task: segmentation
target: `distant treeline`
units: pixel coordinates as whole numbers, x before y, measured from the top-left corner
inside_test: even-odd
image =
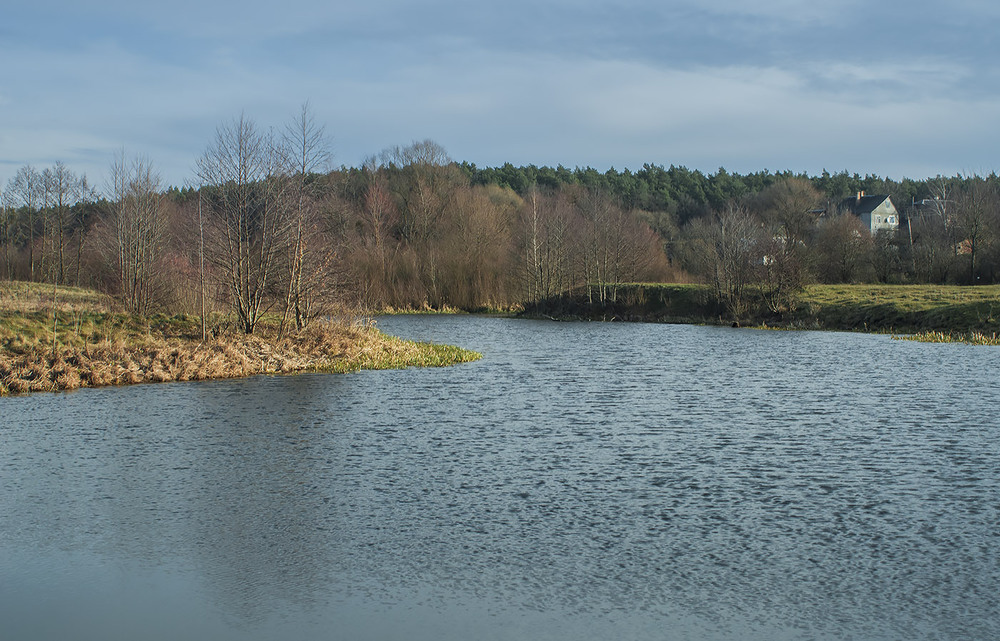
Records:
[[[120,157],[113,162],[112,181],[100,194],[63,164],[41,170],[26,165],[5,185],[0,220],[0,278],[95,286],[117,296],[128,310],[199,311],[204,308],[231,308],[249,333],[262,313],[279,312],[290,326],[301,327],[336,303],[382,308],[508,309],[582,289],[597,304],[616,301],[620,282],[701,282],[711,285],[721,308],[736,319],[753,307],[779,314],[795,305],[796,292],[809,282],[863,282],[987,284],[1000,281],[1000,182],[996,175],[893,180],[844,172],[814,176],[794,172],[706,173],[677,166],[645,165],[637,171],[503,165],[483,168],[450,159],[444,149],[430,140],[384,150],[359,166],[328,171],[323,130],[306,111],[278,135],[243,118],[221,128],[199,161],[195,187],[163,187],[149,159]],[[837,204],[861,192],[890,195],[901,215],[895,232],[874,234]]]
[[[861,175],[844,171],[832,174],[825,170],[818,177],[789,171],[772,172],[765,170],[746,174],[732,173],[721,167],[714,174],[672,165],[668,168],[648,163],[637,171],[609,169],[605,173],[589,167],[583,168],[516,166],[508,163],[498,167],[477,167],[474,163],[463,162],[458,165],[473,185],[499,185],[524,195],[530,188],[555,189],[570,185],[579,185],[611,196],[625,208],[675,214],[681,224],[757,194],[776,183],[791,179],[807,180],[821,196],[821,200],[834,203],[860,192],[889,195],[900,210],[914,202],[932,197],[942,182],[953,188],[969,182],[972,176],[937,177],[918,180],[904,178],[899,181],[874,175]],[[993,174],[988,178],[995,182],[997,176]]]

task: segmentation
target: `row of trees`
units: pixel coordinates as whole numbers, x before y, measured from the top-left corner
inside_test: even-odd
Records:
[[[824,202],[835,203],[860,191],[890,195],[897,205],[905,205],[928,196],[935,182],[963,183],[966,179],[961,177],[920,180],[903,179],[898,181],[873,175],[822,172],[819,176],[809,176],[805,173],[760,171],[746,174],[732,173],[720,168],[714,175],[680,166],[665,167],[647,163],[638,171],[609,169],[603,173],[589,167],[581,168],[522,166],[509,165],[481,168],[463,161],[459,166],[472,184],[497,184],[524,195],[531,186],[548,189],[579,185],[608,195],[626,209],[671,214],[681,226],[692,219],[725,210],[729,204],[752,198],[772,185],[792,179],[808,182]]]
[[[306,107],[283,129],[263,129],[244,116],[220,127],[197,164],[197,178],[184,188],[164,188],[150,160],[120,153],[113,163],[108,187],[99,195],[61,163],[41,171],[25,166],[5,186],[0,221],[3,277],[97,286],[117,295],[126,309],[140,314],[160,308],[204,313],[206,307],[230,306],[243,332],[254,333],[264,312],[278,312],[284,327],[301,328],[335,304],[359,304],[370,307],[508,307],[582,288],[594,303],[616,300],[619,282],[700,280],[712,284],[729,313],[737,317],[758,303],[779,314],[805,282],[996,282],[1000,275],[998,177],[961,177],[899,182],[841,174],[812,177],[788,173],[716,174],[647,165],[638,171],[521,167],[480,168],[451,160],[443,148],[429,140],[383,150],[357,167],[330,171],[327,138]],[[860,190],[890,194],[899,207],[912,203],[898,233],[871,236],[855,216],[836,211],[838,199]]]
[[[657,279],[670,275],[660,239],[639,218],[600,193],[576,186],[553,190],[534,187],[522,195],[500,185],[473,185],[440,146],[425,140],[404,148],[393,148],[369,159],[360,170],[350,170],[338,176],[343,183],[341,210],[349,220],[345,243],[364,301],[373,306],[457,306],[465,308],[502,307],[554,294],[582,284],[592,285],[591,295],[599,299],[616,294],[612,284],[638,278]]]
[[[85,175],[77,175],[60,161],[53,166],[40,171],[30,166],[21,167],[0,194],[0,240],[3,250],[0,272],[8,279],[15,275],[15,248],[24,247],[27,253],[25,277],[31,280],[53,280],[60,283],[80,282],[83,271],[82,253],[85,232],[96,212],[95,206],[96,193],[89,185]]]

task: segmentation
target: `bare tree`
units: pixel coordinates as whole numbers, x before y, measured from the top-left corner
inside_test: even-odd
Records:
[[[53,259],[56,264],[52,266],[53,272],[53,281],[62,284],[66,279],[66,265],[65,252],[68,238],[73,222],[71,207],[83,198],[87,179],[79,177],[60,161],[51,168],[43,170],[44,199],[48,205],[49,223],[53,231],[52,244]]]
[[[718,297],[734,320],[740,321],[749,313],[751,306],[751,288],[756,282],[758,267],[764,263],[765,238],[762,225],[759,220],[744,208],[730,205],[725,211],[717,215],[716,228],[714,239],[714,285]]]
[[[111,168],[110,204],[105,215],[111,242],[107,243],[108,254],[114,257],[119,297],[128,312],[145,315],[153,301],[156,264],[161,255],[166,238],[166,218],[164,214],[159,175],[154,171],[149,159],[139,156],[129,159],[122,149]]]
[[[198,162],[198,174],[202,183],[210,186],[205,202],[213,237],[210,255],[224,276],[241,329],[246,334],[253,334],[261,316],[270,305],[269,290],[277,285],[279,258],[287,251],[289,232],[283,154],[270,133],[261,132],[249,118],[241,114],[239,119],[218,128],[215,139]]]
[[[299,116],[285,128],[282,139],[290,176],[291,221],[290,225],[291,241],[288,248],[285,303],[280,327],[283,331],[289,312],[294,313],[295,327],[300,330],[319,312],[317,304],[328,284],[334,259],[328,243],[323,243],[323,230],[318,215],[318,208],[323,196],[314,175],[327,169],[330,158],[329,146],[323,126],[316,123],[307,103],[304,103]]]
[[[755,298],[766,285],[762,273],[770,247],[769,238],[761,221],[744,207],[730,203],[727,208],[711,217],[700,217],[689,222],[682,230],[681,239],[678,245],[679,255],[686,269],[702,278],[712,286],[717,304],[734,321],[741,322],[751,311]]]
[[[4,255],[2,265],[4,278],[10,280],[14,279],[13,249],[15,234],[15,211],[12,194],[7,189],[0,193],[0,244],[2,244]]]
[[[912,268],[917,278],[925,282],[946,282],[951,266],[957,261],[958,242],[955,218],[952,213],[954,200],[950,180],[939,176],[927,182],[930,197],[917,202],[906,215],[908,240],[912,261]]]
[[[954,209],[957,226],[962,239],[957,245],[959,253],[967,255],[969,260],[968,282],[975,285],[978,281],[978,261],[983,253],[993,241],[996,234],[996,227],[1000,212],[1000,197],[994,184],[978,177],[966,181],[966,188],[959,194]]]
[[[514,217],[522,203],[518,195],[494,185],[459,188],[456,192],[441,242],[443,251],[442,270],[442,288],[449,303],[467,309],[504,306],[509,303],[512,282],[509,264]]]
[[[865,228],[858,217],[849,213],[844,213],[825,220],[818,231],[817,244],[820,262],[819,274],[824,281],[832,283],[849,283],[864,279],[864,270],[873,242],[869,230]]]
[[[427,243],[447,207],[457,182],[455,174],[450,166],[451,160],[442,146],[430,140],[423,140],[402,148],[394,147],[381,152],[380,159],[383,167],[396,170],[397,179],[394,190],[400,202],[400,230],[403,237],[410,242],[418,245]]]
[[[564,193],[542,194],[534,187],[528,195],[520,217],[521,239],[521,277],[526,302],[540,301],[565,292],[572,284],[571,269],[570,234],[572,215],[571,207]]]
[[[441,167],[450,163],[451,159],[446,151],[442,146],[430,139],[426,139],[422,141],[416,141],[405,147],[394,146],[383,150],[380,154],[380,159],[384,165],[393,165],[400,168],[413,165],[432,167]]]
[[[75,228],[74,233],[76,240],[75,283],[77,287],[81,286],[81,278],[83,263],[83,252],[84,244],[97,208],[93,206],[99,198],[97,190],[90,185],[85,174],[80,177],[78,202],[72,209],[72,223]]]
[[[441,251],[440,235],[449,214],[454,212],[453,201],[462,177],[443,148],[433,141],[423,140],[404,147],[395,147],[384,150],[378,157],[389,179],[387,183],[398,204],[399,221],[398,235],[410,248],[427,302],[438,306],[444,303],[441,267],[447,257]]]
[[[389,254],[392,229],[398,221],[398,211],[394,200],[386,184],[385,176],[374,156],[364,160],[362,171],[366,181],[360,207],[361,219],[359,228],[363,230],[365,244],[369,243],[373,254],[373,273],[369,274],[365,286],[369,289],[368,303],[374,306],[382,306],[390,302],[387,298],[388,291],[389,263],[391,258]]]
[[[25,165],[19,169],[13,178],[9,181],[6,192],[12,206],[25,209],[25,222],[28,247],[28,261],[29,265],[28,274],[29,280],[34,281],[36,265],[35,256],[35,237],[40,204],[43,196],[43,175],[30,165]]]
[[[778,181],[761,191],[754,199],[754,208],[766,224],[771,227],[774,233],[786,239],[792,247],[801,246],[811,237],[817,219],[810,212],[820,203],[822,196],[812,185],[810,181],[804,178],[792,177]]]
[[[579,255],[588,293],[588,301],[593,304],[595,291],[598,301],[603,304],[609,299],[609,290],[614,288],[618,281],[622,255],[622,231],[625,215],[622,209],[608,198],[598,192],[587,190],[580,198],[577,203],[586,225],[583,235],[582,250]]]

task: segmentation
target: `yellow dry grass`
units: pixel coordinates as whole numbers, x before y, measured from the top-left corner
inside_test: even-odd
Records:
[[[479,359],[480,354],[449,346],[415,343],[384,335],[368,319],[347,319],[316,322],[304,330],[278,340],[274,326],[264,323],[258,337],[218,330],[212,339],[200,342],[196,319],[184,316],[139,318],[113,312],[109,302],[83,289],[56,300],[56,304],[48,308],[33,286],[15,290],[5,283],[0,302],[0,395],[153,382],[186,381],[314,371],[345,372],[368,369],[447,365]]]

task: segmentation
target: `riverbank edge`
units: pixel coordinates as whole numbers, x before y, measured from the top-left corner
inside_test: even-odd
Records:
[[[449,366],[479,360],[482,354],[455,346],[409,341],[384,334],[372,326],[310,328],[294,337],[278,340],[250,336],[213,338],[206,341],[178,338],[149,338],[137,342],[126,340],[102,340],[75,345],[37,346],[22,350],[0,349],[0,396],[148,383],[232,379],[263,375],[284,375],[310,372],[345,373],[367,370]]]
[[[312,372],[345,373],[369,369],[399,369],[413,367],[442,367],[479,360],[482,354],[455,346],[409,341],[380,332],[371,317],[349,314],[336,319],[316,321],[304,329],[279,337],[278,322],[271,317],[262,322],[257,335],[242,335],[221,315],[213,316],[207,340],[201,340],[200,319],[196,316],[155,314],[146,317],[117,312],[111,299],[93,290],[19,282],[0,283],[0,396],[146,383],[227,379]]]
[[[573,321],[638,322],[726,326],[776,330],[848,331],[887,334],[929,342],[965,342],[982,345],[1000,345],[1000,286],[972,287],[904,285],[817,285],[806,287],[797,298],[792,309],[780,314],[757,310],[738,320],[728,317],[715,301],[710,288],[704,285],[629,284],[618,286],[614,300],[596,301],[583,289],[545,300],[527,307],[519,316],[525,318]]]

